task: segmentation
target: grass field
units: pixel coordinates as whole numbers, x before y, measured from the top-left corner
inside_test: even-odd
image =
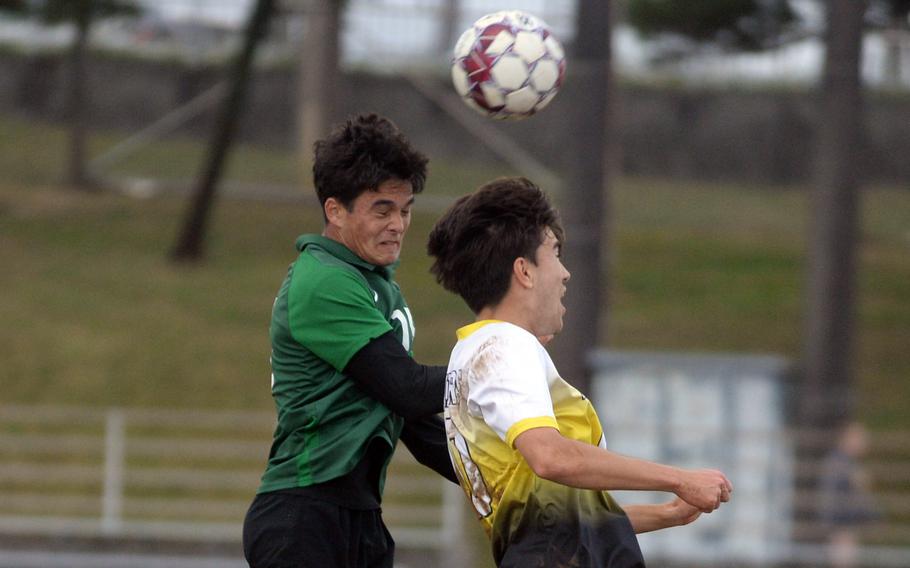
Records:
[[[167,258],[187,203],[174,195],[141,200],[111,193],[85,194],[60,185],[66,139],[61,129],[0,116],[0,169],[0,403],[270,410],[268,324],[272,298],[294,255],[293,242],[299,233],[322,230],[319,210],[301,204],[221,199],[211,222],[207,261],[197,266],[175,265]],[[620,349],[783,354],[798,358],[801,347],[808,206],[806,188],[758,187],[621,178],[614,181],[610,261],[605,279],[610,290],[602,336],[610,347]],[[861,228],[856,375],[859,416],[874,428],[910,428],[906,407],[910,390],[910,190],[864,190]],[[444,364],[454,339],[454,329],[472,318],[465,306],[433,282],[423,245],[437,212],[417,210],[398,275],[417,323],[416,354],[421,361]],[[170,180],[191,180],[204,153],[199,143],[181,139],[147,148],[142,154],[117,166],[116,173]],[[233,154],[229,176],[233,181],[294,184],[302,169],[291,154],[241,146]],[[504,171],[466,167],[434,160],[427,195],[456,195]],[[475,522],[465,529],[476,547],[478,563],[487,559],[485,539]],[[120,136],[103,133],[92,137],[93,155],[111,146]]]
[[[0,331],[0,398],[3,402],[262,409],[270,407],[267,329],[272,298],[294,253],[292,243],[299,233],[322,230],[319,211],[300,205],[222,199],[212,220],[207,262],[198,266],[173,265],[167,258],[186,204],[173,195],[142,200],[111,194],[87,195],[59,186],[65,138],[61,130],[4,117],[1,127],[15,136],[0,137]],[[611,263],[606,277],[610,287],[609,319],[601,333],[612,348],[778,353],[796,358],[801,348],[808,207],[805,188],[744,187],[730,184],[699,185],[658,180],[618,179],[614,182]],[[905,408],[910,392],[910,191],[868,188],[863,195],[856,378],[860,416],[874,427],[908,427]],[[438,287],[429,274],[423,243],[436,214],[419,210],[406,243],[399,279],[417,320],[416,355],[426,362],[443,363],[453,342],[453,330],[471,318],[461,302]],[[154,148],[121,167],[122,172],[178,178],[192,177],[201,151],[196,143],[181,141]],[[299,169],[292,155],[241,147],[233,159],[232,179],[283,184],[294,179]],[[496,173],[434,162],[428,193],[455,195]],[[95,152],[111,144],[114,135],[94,137]]]

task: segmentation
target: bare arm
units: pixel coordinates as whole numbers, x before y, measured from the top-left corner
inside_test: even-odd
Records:
[[[650,490],[671,492],[703,512],[710,512],[718,508],[721,502],[729,500],[732,485],[721,472],[714,470],[686,470],[617,454],[592,445],[564,438],[555,428],[541,427],[522,432],[515,440],[515,446],[538,476],[562,484],[585,489],[608,490]]]
[[[633,527],[634,531],[638,534],[671,527],[686,525],[696,520],[701,514],[700,510],[677,497],[674,501],[660,504],[646,505],[631,505],[623,507]]]

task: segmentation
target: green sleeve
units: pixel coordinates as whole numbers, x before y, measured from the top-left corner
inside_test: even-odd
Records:
[[[291,334],[295,340],[339,371],[343,370],[352,356],[371,340],[391,330],[391,325],[377,307],[372,293],[364,279],[350,270],[339,267],[320,271],[295,271],[288,294],[288,315]]]

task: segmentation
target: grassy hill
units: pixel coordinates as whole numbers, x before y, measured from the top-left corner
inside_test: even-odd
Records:
[[[268,322],[272,298],[294,254],[293,242],[298,233],[322,230],[320,211],[303,203],[221,199],[212,221],[208,261],[198,266],[174,265],[166,258],[184,211],[184,200],[171,194],[141,200],[116,194],[85,194],[54,185],[60,174],[65,136],[57,129],[5,117],[0,127],[13,135],[0,139],[0,353],[3,402],[269,409]],[[805,188],[748,187],[623,178],[614,181],[609,317],[601,334],[612,348],[777,353],[797,358],[801,348],[808,206]],[[860,415],[874,427],[907,427],[905,405],[910,393],[910,191],[868,188],[863,194],[856,371]],[[441,289],[430,276],[423,244],[437,212],[419,209],[406,242],[399,278],[416,319],[418,359],[443,364],[454,339],[453,330],[471,318],[459,300]],[[119,172],[177,179],[191,177],[201,151],[195,142],[180,140],[154,147],[119,167]],[[231,178],[247,182],[291,183],[300,171],[292,155],[262,149],[240,148],[232,161]],[[436,161],[426,195],[456,195],[503,171],[465,168]],[[112,144],[113,134],[93,138],[95,153]]]

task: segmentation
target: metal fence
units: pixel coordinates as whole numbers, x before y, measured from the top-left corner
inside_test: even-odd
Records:
[[[0,535],[26,535],[166,539],[239,543],[242,517],[259,482],[274,422],[272,413],[12,406],[0,406]],[[736,507],[727,507],[691,526],[665,532],[676,534],[668,549],[642,544],[654,566],[831,566],[827,527],[816,522],[819,495],[809,482],[823,463],[812,457],[811,448],[830,442],[831,433],[801,432],[787,429],[772,433],[758,431],[739,439],[740,446],[760,447],[770,441],[792,450],[802,448],[787,465],[791,498],[786,512],[776,511],[788,531],[785,539],[752,560],[722,555],[721,532],[734,525],[745,531],[763,519],[742,519]],[[422,467],[401,447],[390,467],[383,509],[386,520],[401,549],[432,550],[458,559],[456,548],[464,545],[465,502],[459,489]],[[859,528],[853,566],[910,567],[910,432],[873,432],[864,465],[881,518]],[[734,498],[744,501],[765,489],[739,482]],[[622,424],[604,424],[615,435]],[[742,470],[737,471],[733,482],[744,481]],[[620,502],[629,502],[621,492]]]
[[[2,406],[0,410],[0,532],[7,533],[126,537],[146,537],[240,542],[242,519],[258,485],[267,455],[275,417],[270,413],[64,408],[54,407]],[[400,547],[441,549],[455,545],[460,539],[463,498],[460,489],[424,468],[402,447],[395,454],[386,488],[383,514]]]

